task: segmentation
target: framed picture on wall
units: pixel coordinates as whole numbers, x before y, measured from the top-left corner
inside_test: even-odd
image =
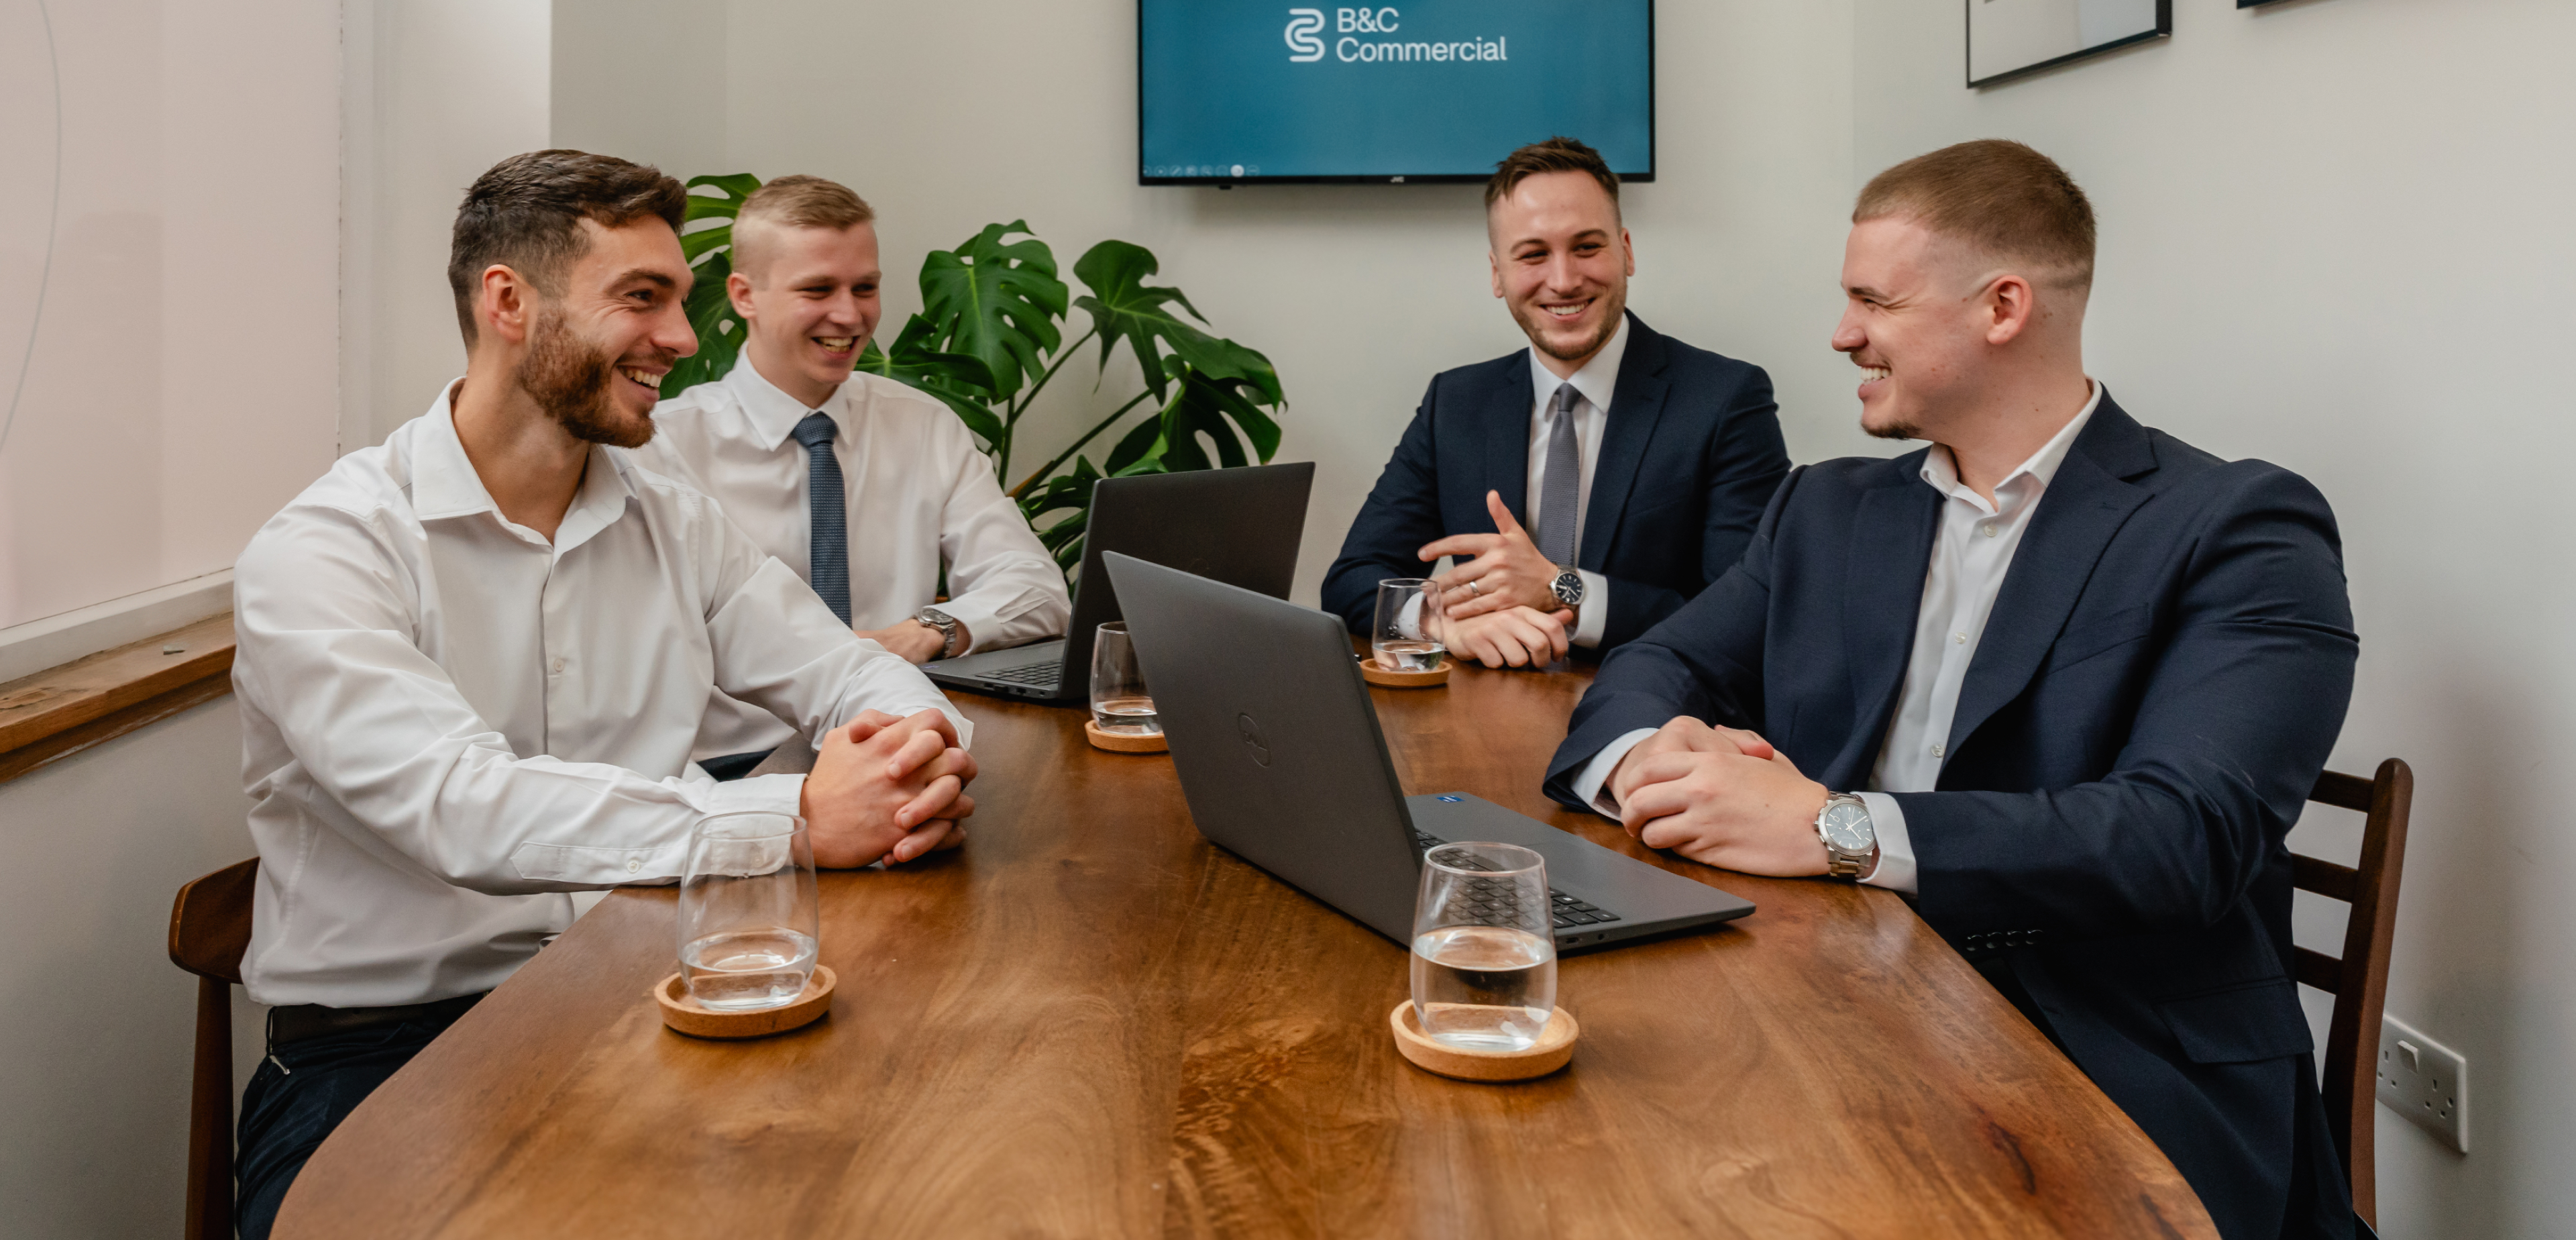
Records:
[[[1975,87],[1993,84],[2135,43],[2167,37],[2171,31],[2171,0],[1965,0],[1967,32],[1967,85]]]

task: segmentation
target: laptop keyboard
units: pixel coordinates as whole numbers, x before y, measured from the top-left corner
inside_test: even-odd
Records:
[[[1061,685],[1061,663],[1040,663],[977,673],[980,679],[1047,688],[1054,688]]]
[[[1550,892],[1554,927],[1560,930],[1619,921],[1619,916],[1551,887]],[[1449,842],[1416,830],[1413,834],[1419,852],[1424,853]],[[1483,870],[1488,868],[1468,857],[1458,868]]]

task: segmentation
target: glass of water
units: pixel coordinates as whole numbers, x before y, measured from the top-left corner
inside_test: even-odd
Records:
[[[1543,858],[1532,850],[1506,843],[1450,843],[1433,848],[1424,858],[1414,928],[1410,983],[1416,1016],[1425,1034],[1438,1042],[1468,1050],[1518,1051],[1534,1045],[1555,1011],[1557,963],[1549,889]]]
[[[1431,671],[1439,665],[1446,649],[1436,635],[1443,589],[1430,579],[1387,579],[1379,581],[1371,643],[1378,665],[1390,671]]]
[[[746,810],[702,818],[692,832],[678,903],[677,932],[679,955],[690,995],[698,1004],[720,1011],[743,1011],[786,1005],[802,993],[816,965],[819,929],[816,870],[806,823],[795,814]]]
[[[1159,734],[1162,730],[1154,702],[1147,689],[1126,622],[1103,623],[1097,629],[1092,658],[1090,700],[1095,724],[1102,733],[1137,735]]]

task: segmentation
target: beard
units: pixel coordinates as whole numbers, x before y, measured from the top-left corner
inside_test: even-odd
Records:
[[[1872,426],[1864,418],[1860,427],[1868,436],[1889,440],[1914,440],[1926,438],[1919,427],[1909,422],[1898,421]]]
[[[1542,352],[1561,361],[1578,362],[1597,354],[1616,333],[1624,318],[1624,289],[1611,291],[1603,296],[1607,310],[1600,325],[1586,342],[1570,350],[1554,345],[1543,332],[1545,328],[1555,325],[1554,318],[1532,304],[1509,303],[1510,311],[1534,346]]]
[[[516,381],[546,413],[578,440],[624,448],[638,448],[651,440],[657,426],[649,417],[627,422],[609,397],[609,386],[620,378],[615,369],[617,356],[595,349],[575,333],[560,313],[550,307],[539,309],[528,352],[517,367]]]

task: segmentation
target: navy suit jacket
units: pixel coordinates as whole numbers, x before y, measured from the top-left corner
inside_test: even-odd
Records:
[[[1789,468],[1770,384],[1762,369],[1672,340],[1630,315],[1628,340],[1605,421],[1576,566],[1607,577],[1609,607],[1598,648],[1608,650],[1641,634],[1720,576],[1738,560],[1766,501]],[[1325,578],[1321,603],[1359,633],[1369,629],[1379,580],[1426,576],[1430,566],[1416,556],[1421,547],[1447,535],[1497,532],[1484,498],[1491,489],[1525,526],[1534,385],[1525,348],[1498,359],[1437,374]]]
[[[2035,1019],[2178,1166],[2229,1238],[2348,1234],[2352,1215],[2313,1079],[2310,1036],[2292,979],[2291,864],[2284,840],[2335,743],[2348,703],[2357,651],[2333,514],[2306,480],[2263,461],[2226,462],[2132,420],[2106,394],[2042,496],[2001,588],[1964,682],[1936,791],[1896,794],[1918,862],[1919,915],[2009,991],[2017,983]],[[1684,714],[1760,732],[1810,776],[1834,790],[1866,789],[1911,657],[1915,623],[1943,498],[1920,478],[1921,451],[1892,460],[1841,459],[1799,469],[1774,496],[1740,565],[1661,625],[1605,659],[1548,771],[1548,793],[1572,806],[1571,779],[1613,738]]]

